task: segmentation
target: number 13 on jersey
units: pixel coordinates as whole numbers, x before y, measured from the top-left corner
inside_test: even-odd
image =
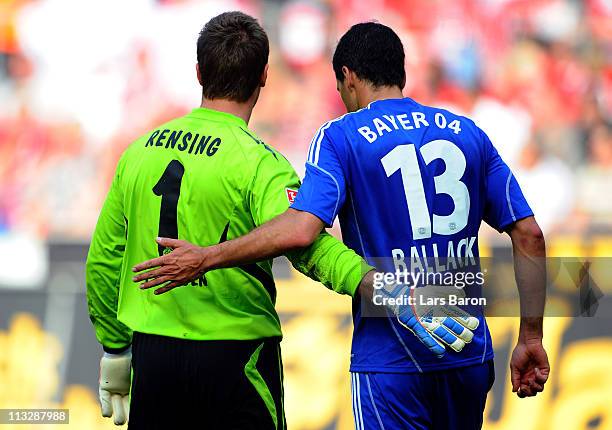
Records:
[[[433,214],[433,233],[444,235],[450,235],[460,232],[467,225],[470,206],[470,198],[468,188],[461,180],[466,168],[466,159],[462,151],[454,144],[447,140],[434,140],[427,143],[420,148],[420,152],[426,165],[437,159],[441,159],[445,165],[445,172],[433,178],[436,194],[446,194],[451,197],[454,205],[452,213],[448,215]],[[399,170],[401,175],[404,192],[409,212],[414,240],[431,238],[432,232],[432,223],[429,210],[425,196],[422,174],[419,167],[415,145],[409,144],[396,146],[380,160],[388,178]]]

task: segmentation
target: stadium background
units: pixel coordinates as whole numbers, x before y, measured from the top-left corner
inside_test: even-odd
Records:
[[[200,92],[195,77],[195,42],[199,29],[210,17],[225,10],[240,9],[259,17],[271,38],[270,74],[250,125],[265,141],[285,154],[301,174],[310,136],[322,122],[343,113],[329,61],[336,39],[354,22],[377,19],[398,31],[406,48],[408,82],[404,93],[424,103],[440,105],[469,115],[487,132],[517,176],[547,236],[550,256],[612,257],[612,0],[350,0],[306,1],[0,0],[0,407],[69,407],[71,424],[57,428],[110,429],[113,425],[99,416],[96,394],[99,353],[85,309],[83,264],[91,232],[120,153],[137,135],[198,105]],[[612,319],[601,313],[592,318],[547,318],[544,335],[553,370],[546,392],[533,399],[518,400],[511,395],[506,368],[518,326],[517,318],[490,318],[496,351],[497,379],[487,407],[485,429],[612,429]],[[351,331],[350,302],[303,278],[280,259],[276,264],[279,310],[283,319],[287,418],[292,429],[349,429],[352,425],[348,370],[348,350]],[[508,252],[508,239],[483,227],[481,238],[486,255]],[[597,281],[604,295],[612,290],[609,276]]]

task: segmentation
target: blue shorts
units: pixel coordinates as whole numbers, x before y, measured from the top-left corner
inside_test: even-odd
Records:
[[[493,360],[471,366],[424,373],[401,374],[397,373],[383,373],[351,372],[353,412],[356,430],[472,430],[481,429],[486,398],[495,378]]]

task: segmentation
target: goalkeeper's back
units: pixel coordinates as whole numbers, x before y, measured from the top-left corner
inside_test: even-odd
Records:
[[[123,344],[122,331],[118,329],[114,340],[113,328],[104,324],[105,314],[113,314],[113,302],[118,290],[117,317],[133,331],[198,340],[223,339],[255,339],[281,335],[278,317],[274,309],[275,290],[270,261],[210,272],[189,286],[177,289],[171,294],[155,296],[152,290],[140,290],[132,280],[131,266],[165,252],[154,242],[157,236],[179,238],[201,245],[210,245],[245,234],[260,224],[286,210],[291,192],[299,187],[299,181],[293,169],[284,157],[259,140],[248,128],[243,119],[227,113],[198,107],[185,116],[171,121],[148,133],[132,144],[123,154],[93,237],[87,263],[88,298],[92,320],[99,319],[96,330],[104,345]]]

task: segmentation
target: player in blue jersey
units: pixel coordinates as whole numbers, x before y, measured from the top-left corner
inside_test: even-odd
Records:
[[[478,261],[478,231],[482,220],[501,232],[508,233],[512,241],[521,307],[520,335],[511,360],[511,382],[519,397],[533,396],[542,391],[550,369],[542,343],[542,319],[545,297],[544,239],[517,182],[484,132],[467,118],[402,97],[405,80],[403,44],[389,27],[374,22],[354,25],[340,40],[332,60],[339,91],[349,113],[324,124],[315,134],[308,152],[306,175],[296,199],[288,211],[245,236],[210,248],[200,248],[182,241],[161,239],[160,244],[176,248],[171,254],[137,266],[137,271],[160,266],[136,279],[149,280],[144,287],[158,286],[168,279],[176,281],[160,290],[166,291],[209,270],[280,255],[288,250],[309,245],[323,228],[328,227],[339,217],[344,242],[382,272],[425,273],[435,264],[435,271],[453,273],[473,270],[462,266],[468,261]],[[420,315],[414,306],[389,306],[398,318],[369,317],[363,296],[355,298],[353,309],[354,329],[351,358],[354,415],[356,429],[480,429],[485,401],[494,379],[492,343],[484,318],[478,306],[448,318],[436,314]],[[466,296],[479,296],[479,284],[464,288]]]

